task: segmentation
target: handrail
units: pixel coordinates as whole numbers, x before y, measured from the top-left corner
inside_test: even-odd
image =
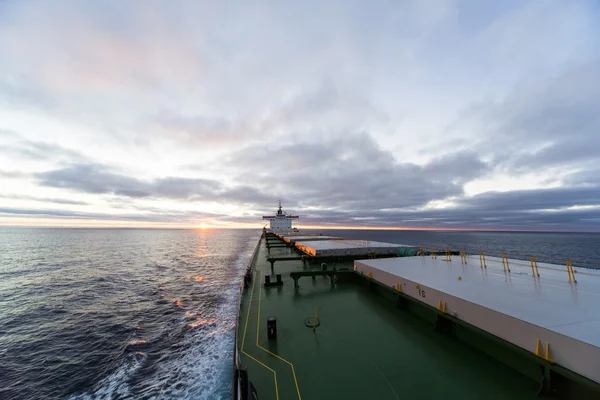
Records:
[[[238,391],[238,379],[236,372],[241,367],[238,355],[238,326],[240,315],[241,302],[244,288],[244,278],[245,272],[248,268],[252,269],[259,251],[260,245],[264,237],[264,232],[261,236],[247,265],[240,281],[238,295],[238,302],[236,314],[236,319],[234,339],[233,359],[232,368],[232,399],[236,400],[240,398]]]
[[[513,253],[478,250],[459,248],[459,254],[461,257],[461,264],[466,264],[466,258],[469,254],[475,257],[479,257],[479,263],[481,268],[487,268],[486,256],[493,255],[500,256],[504,272],[511,272],[510,265],[526,267],[530,267],[532,271],[532,276],[539,278],[540,274],[537,262],[538,257],[533,255],[528,255]],[[567,271],[568,281],[576,284],[577,280],[575,276],[577,270],[573,268],[575,263],[583,268],[592,269],[600,269],[600,262],[578,260],[574,260],[569,258],[562,258],[546,256],[542,256],[538,258],[552,262],[558,261],[565,266]],[[420,244],[420,256],[430,255],[434,258],[437,258],[437,248],[444,248],[444,246],[429,246],[424,244]],[[446,247],[446,261],[450,261],[450,248]],[[427,247],[431,249],[430,254],[423,250]],[[525,263],[514,262],[516,261],[524,261]],[[559,264],[550,264],[559,267]],[[582,272],[585,276],[590,274]],[[509,258],[512,258],[509,265]],[[548,267],[539,267],[543,269]],[[529,264],[525,264],[528,260]]]
[[[479,248],[480,249],[470,248],[462,248],[466,254],[476,255],[480,255],[483,250],[486,256],[495,256],[502,257],[504,256],[512,259],[516,259],[524,261],[529,261],[532,256],[539,260],[552,261],[556,261],[566,265],[567,259],[574,265],[578,265],[583,266],[583,264],[600,267],[600,261],[590,261],[578,260],[571,258],[563,258],[547,256],[536,256],[533,254],[509,253],[504,251],[491,251]],[[448,246],[436,245],[432,245],[420,244],[421,248],[438,249],[442,248],[443,249]]]

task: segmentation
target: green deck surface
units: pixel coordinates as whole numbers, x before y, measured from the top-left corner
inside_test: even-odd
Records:
[[[281,273],[284,284],[278,287],[263,287],[264,275],[272,273],[265,244],[262,240],[254,268],[252,286],[243,292],[238,333],[241,361],[258,393],[259,399],[394,399],[535,399],[539,384],[480,351],[451,336],[433,331],[432,324],[408,312],[396,309],[390,302],[369,292],[367,288],[351,281],[343,281],[333,285],[327,276],[300,278],[298,290],[289,275],[293,271],[305,271],[302,261],[278,261],[275,265],[275,273]],[[269,341],[267,337],[266,321],[269,316],[277,317],[277,339]],[[317,306],[320,325],[314,330],[305,326],[305,320],[313,317]],[[296,255],[292,250],[284,248],[271,248],[271,257]],[[352,268],[352,262],[337,263],[337,268],[345,267]]]

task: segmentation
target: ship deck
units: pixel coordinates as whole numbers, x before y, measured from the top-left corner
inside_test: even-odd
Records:
[[[271,248],[269,253],[262,239],[253,267],[253,281],[242,294],[237,336],[241,364],[258,393],[258,399],[326,399],[330,398],[361,399],[365,398],[392,399],[408,398],[413,399],[451,398],[470,399],[534,399],[540,387],[539,383],[478,349],[453,336],[434,331],[431,322],[412,313],[398,309],[387,299],[374,293],[369,287],[353,279],[342,279],[333,285],[328,276],[304,277],[298,281],[299,287],[295,288],[290,273],[322,268],[320,264],[311,266],[299,260],[280,261],[275,264],[274,273],[282,275],[283,286],[263,287],[265,275],[271,274],[271,266],[266,257],[281,257],[298,255],[298,251],[288,248]],[[277,340],[267,339],[267,317],[277,317]],[[353,269],[353,261],[336,262],[335,267]],[[319,324],[313,332],[312,323],[317,307]]]

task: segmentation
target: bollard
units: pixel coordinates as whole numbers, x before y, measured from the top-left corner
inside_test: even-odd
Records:
[[[272,340],[277,338],[277,336],[276,317],[268,317],[267,322],[267,335],[268,339]]]

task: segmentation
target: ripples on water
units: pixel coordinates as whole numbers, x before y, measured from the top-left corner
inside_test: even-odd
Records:
[[[0,398],[4,399],[173,398],[229,398],[234,326],[240,275],[252,252],[260,234],[259,230],[169,230],[0,228]]]

